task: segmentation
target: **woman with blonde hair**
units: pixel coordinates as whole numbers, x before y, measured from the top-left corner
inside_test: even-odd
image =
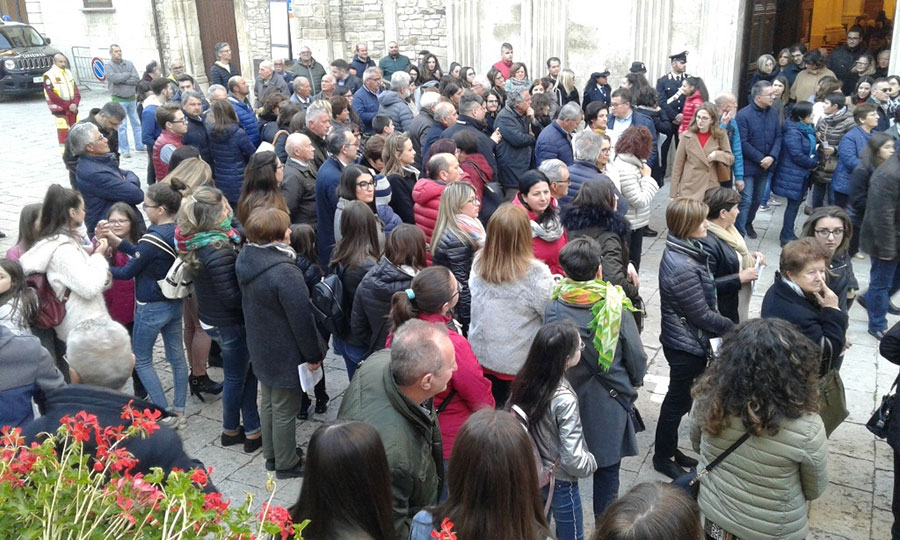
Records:
[[[560,71],[556,92],[560,94],[562,98],[562,105],[573,101],[580,104],[580,97],[576,85],[575,87],[574,73],[571,69],[565,68]]]
[[[474,187],[466,182],[451,182],[445,189],[441,197],[436,225],[431,246],[432,257],[434,264],[449,268],[460,284],[460,292],[456,312],[457,317],[463,328],[463,335],[467,335],[470,322],[471,296],[469,288],[469,279],[473,260],[477,251],[484,246],[486,232],[478,217],[480,206]]]
[[[192,157],[184,160],[175,167],[170,169],[169,173],[160,182],[172,184],[177,180],[184,185],[185,189],[181,190],[184,197],[187,197],[197,189],[202,186],[207,185],[214,185],[211,167],[202,159],[198,157]]]
[[[698,108],[691,121],[689,129],[681,134],[673,168],[670,192],[672,198],[685,197],[701,202],[707,189],[720,186],[717,169],[721,167],[730,168],[734,161],[727,132],[719,127],[717,107],[713,103],[705,102]]]
[[[762,54],[757,61],[757,69],[750,81],[749,86],[751,89],[755,83],[761,80],[772,82],[779,72],[776,68],[778,66],[774,57],[770,54]]]
[[[492,216],[488,223],[484,248],[475,256],[469,283],[472,301],[469,339],[473,349],[492,384],[492,392],[497,404],[505,403],[509,393],[510,384],[524,363],[532,340],[542,324],[545,306],[550,299],[553,278],[547,265],[535,258],[532,246],[532,230],[527,212],[523,207],[503,203]]]

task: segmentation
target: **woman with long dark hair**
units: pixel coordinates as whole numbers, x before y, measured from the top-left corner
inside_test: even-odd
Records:
[[[718,356],[694,387],[695,405],[692,410],[691,439],[694,449],[700,453],[699,471],[745,435],[749,437],[735,449],[715,472],[704,477],[700,484],[698,501],[706,522],[706,531],[719,530],[738,538],[806,538],[808,534],[808,502],[820,496],[827,486],[826,461],[828,452],[824,424],[818,413],[819,348],[790,323],[775,319],[754,319],[741,324],[725,335]]]
[[[374,540],[395,540],[395,533],[392,520],[392,499],[390,469],[382,441],[377,431],[367,423],[355,421],[338,421],[318,427],[309,441],[305,476],[297,502],[290,510],[293,522],[311,521],[303,531],[303,537],[312,540],[336,540],[350,538],[364,538]]]
[[[421,511],[414,517],[410,530],[410,540],[430,540],[433,530],[440,530],[443,519],[447,518],[455,524],[455,532],[459,538],[488,538],[492,540],[546,540],[551,534],[543,510],[529,435],[518,420],[508,412],[486,408],[475,412],[459,431],[448,468],[449,498],[436,507]]]
[[[524,364],[512,386],[507,406],[524,413],[529,433],[536,443],[544,466],[549,467],[558,464],[552,493],[551,512],[556,523],[556,536],[561,540],[579,540],[584,538],[581,498],[578,488],[578,479],[590,476],[597,468],[594,456],[587,450],[577,405],[578,399],[565,375],[568,369],[578,364],[583,346],[578,330],[570,321],[547,324],[538,331]],[[546,498],[549,494],[548,487],[542,495]]]
[[[670,383],[660,410],[655,439],[654,469],[674,479],[686,473],[682,467],[696,466],[697,461],[678,450],[678,430],[682,417],[690,411],[692,401],[690,392],[694,381],[705,369],[710,351],[710,339],[722,335],[733,326],[733,322],[719,313],[717,309],[715,283],[708,264],[708,257],[699,240],[707,235],[707,223],[708,207],[703,203],[689,198],[676,198],[666,208],[666,221],[669,232],[659,271],[661,314],[660,342],[670,369]]]
[[[260,207],[269,208],[277,208],[289,212],[287,205],[279,186],[282,181],[284,165],[280,162],[275,153],[271,151],[255,152],[250,158],[244,172],[244,179],[237,207],[237,216],[240,223],[246,222],[253,210]]]
[[[709,101],[709,95],[704,82],[701,77],[696,77],[688,76],[682,80],[681,92],[686,98],[682,112],[683,117],[682,122],[678,129],[678,135],[682,134],[690,128],[692,124],[693,115],[701,105]]]
[[[536,170],[529,170],[519,179],[519,189],[512,203],[523,208],[527,211],[531,226],[533,241],[533,252],[535,257],[547,264],[553,274],[565,275],[559,263],[559,252],[567,241],[566,231],[561,222],[558,203],[550,194],[550,182],[548,178],[543,172]]]
[[[352,313],[353,302],[357,288],[368,271],[377,263],[381,255],[377,218],[368,205],[355,199],[344,206],[339,226],[341,237],[335,245],[330,263],[330,269],[340,277],[343,287],[341,304],[345,313]],[[343,356],[347,368],[348,378],[352,379],[353,375],[368,351],[368,343],[348,329],[347,335],[333,335],[335,353]]]
[[[869,188],[869,181],[874,170],[895,153],[895,140],[885,132],[873,133],[862,153],[860,163],[853,171],[850,178],[850,196],[847,208],[855,233],[850,240],[849,249],[849,256],[856,256],[859,251],[859,235],[865,215]]]
[[[422,60],[419,66],[420,78],[420,86],[431,81],[440,81],[442,74],[438,58],[432,54],[427,54]]]
[[[246,131],[241,127],[233,108],[227,100],[217,100],[212,102],[206,120],[206,126],[209,137],[210,153],[213,159],[213,175],[216,185],[224,194],[232,208],[237,206],[243,183],[245,168],[250,158],[256,150]]]

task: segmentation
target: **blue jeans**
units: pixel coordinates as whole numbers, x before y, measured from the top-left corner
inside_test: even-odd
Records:
[[[599,518],[603,513],[617,498],[620,484],[620,471],[621,461],[612,465],[604,467],[598,467],[593,476],[593,511],[595,518],[595,522],[599,522]]]
[[[360,363],[365,359],[365,355],[368,350],[366,347],[361,347],[350,344],[340,338],[333,336],[334,346],[335,353],[343,355],[348,375],[348,379],[352,380],[353,376],[358,368]]]
[[[887,326],[886,316],[890,297],[900,289],[900,264],[897,260],[887,261],[872,257],[871,264],[869,288],[865,295],[868,317],[868,330],[873,331],[887,331]]]
[[[182,414],[185,409],[188,380],[188,371],[184,353],[182,324],[183,300],[168,300],[142,304],[136,303],[132,341],[135,358],[135,370],[154,404],[164,409],[168,409],[168,404],[164,390],[153,367],[153,347],[159,334],[163,337],[166,358],[172,368],[175,390],[173,410]]]
[[[553,496],[550,512],[555,522],[556,528],[556,536],[558,540],[584,540],[582,505],[577,481],[571,482],[555,480]],[[545,501],[549,490],[544,487],[542,495]]]
[[[812,208],[818,208],[824,206],[833,204],[834,197],[834,193],[831,188],[831,183],[823,183],[812,181]]]
[[[766,206],[771,196],[771,187],[773,175],[771,172],[766,175],[766,181],[763,196],[761,200],[761,205]]]
[[[766,184],[767,173],[763,173],[757,176],[744,176],[745,187],[741,193],[741,200],[739,204],[739,214],[736,220],[735,225],[741,235],[746,236],[746,226],[752,224],[762,200]]]
[[[130,148],[126,124],[126,120],[130,123],[135,143],[136,150],[141,151],[145,151],[146,147],[142,142],[142,132],[140,120],[137,114],[136,101],[127,101],[119,102],[125,110],[126,117],[117,129],[119,148],[121,152],[129,152]]]
[[[794,229],[796,220],[802,200],[796,200],[787,199],[786,205],[783,218],[783,224],[780,235],[780,242],[783,247],[787,243],[797,239]]]
[[[249,352],[247,347],[245,326],[241,325],[218,327],[204,330],[220,346],[224,373],[223,401],[223,431],[234,432],[240,428],[242,415],[243,419],[244,433],[250,435],[260,432],[261,426],[257,403],[258,383],[250,365]]]

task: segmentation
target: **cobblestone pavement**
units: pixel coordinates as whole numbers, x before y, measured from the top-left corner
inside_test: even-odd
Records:
[[[823,497],[811,503],[811,539],[884,539],[890,537],[892,477],[892,455],[889,447],[863,427],[879,398],[888,391],[898,369],[877,355],[877,342],[866,333],[866,312],[855,305],[850,312],[849,341],[853,344],[846,354],[842,370],[851,414],[847,422],[837,429],[829,442],[828,469],[830,484]],[[5,127],[0,133],[0,229],[9,236],[0,242],[3,252],[15,242],[19,210],[23,205],[41,200],[47,187],[53,183],[68,184],[67,174],[59,156],[54,124],[41,96],[0,102],[0,117]],[[653,438],[659,409],[668,384],[668,369],[659,344],[659,301],[655,271],[664,247],[664,234],[656,238],[645,238],[640,288],[650,314],[642,337],[651,364],[638,403],[648,430],[638,435],[641,454],[622,461],[621,494],[638,482],[666,480],[653,470],[651,462]],[[188,426],[180,432],[187,452],[215,469],[211,478],[225,494],[239,501],[249,492],[258,498],[268,498],[265,488],[267,478],[261,451],[251,455],[220,445],[221,398],[215,396],[204,403],[190,396],[187,407]],[[755,227],[761,237],[748,245],[765,253],[770,265],[765,269],[751,305],[751,314],[758,315],[763,293],[771,283],[779,254],[778,236],[783,205],[772,212],[759,212]],[[297,424],[297,443],[305,447],[313,431],[322,423],[334,419],[348,381],[342,361],[330,354],[325,364],[331,402],[326,413]],[[275,501],[286,506],[296,501],[301,480],[279,481]],[[664,211],[669,191],[663,188],[653,202],[651,227],[664,233]],[[587,529],[592,529],[591,502],[591,483],[589,478],[580,483]],[[146,175],[146,155],[135,155],[122,161],[123,168],[134,170],[142,179]],[[160,348],[156,356],[156,367],[167,390],[171,391],[171,373]],[[103,105],[106,95],[85,91],[81,110]],[[868,281],[869,260],[854,260],[857,276],[864,290]],[[680,442],[682,447],[689,450],[687,427],[683,422]],[[209,372],[215,380],[222,380],[222,370],[212,367]],[[898,319],[889,315],[890,325]]]

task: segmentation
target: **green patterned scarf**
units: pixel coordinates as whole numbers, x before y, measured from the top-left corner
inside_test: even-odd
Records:
[[[598,362],[603,371],[608,371],[613,361],[620,333],[622,308],[633,312],[641,310],[634,307],[620,286],[611,284],[601,280],[595,280],[587,282],[579,282],[566,278],[561,281],[555,286],[552,296],[553,300],[560,299],[570,304],[579,305],[591,305],[591,311],[593,318],[588,326],[594,333],[593,344],[598,353]]]

